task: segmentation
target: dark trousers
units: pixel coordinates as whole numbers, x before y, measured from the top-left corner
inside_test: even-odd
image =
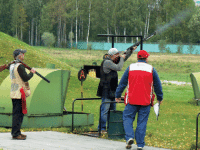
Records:
[[[15,137],[21,134],[21,133],[20,129],[23,121],[24,114],[22,112],[22,100],[20,99],[12,99],[13,109],[12,125],[12,129],[11,133],[13,137]]]

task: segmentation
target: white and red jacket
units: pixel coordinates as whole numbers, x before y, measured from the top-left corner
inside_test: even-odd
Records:
[[[125,88],[127,87],[125,102],[125,104],[130,103],[128,104],[135,105],[141,105],[145,106],[150,105],[153,92],[152,91],[154,86],[154,91],[156,94],[158,102],[163,100],[163,96],[162,87],[160,80],[156,71],[153,67],[142,60],[138,60],[138,62],[136,63],[131,64],[125,71],[116,90],[115,98],[121,98],[121,95]]]
[[[139,62],[137,63],[131,64],[129,68],[128,82],[128,86],[126,94],[125,104],[130,103],[128,104],[135,105],[143,105],[145,106],[150,105],[152,96],[153,78],[153,67],[150,65],[146,63]]]

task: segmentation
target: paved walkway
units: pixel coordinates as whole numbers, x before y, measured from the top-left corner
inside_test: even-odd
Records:
[[[49,131],[45,131],[43,132],[28,132],[22,133],[27,135],[27,139],[25,140],[13,140],[10,133],[0,133],[0,148],[3,148],[3,150],[126,150],[125,147],[125,142],[121,142],[104,139],[102,139],[91,137],[80,135],[63,133],[59,132]],[[146,147],[143,149],[148,150],[168,150],[166,149],[150,147]],[[136,150],[138,146],[134,145],[133,145],[131,150]]]

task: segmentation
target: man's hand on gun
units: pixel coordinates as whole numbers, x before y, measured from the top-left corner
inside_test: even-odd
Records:
[[[127,54],[122,54],[122,55],[119,56],[123,58],[125,59],[126,55]]]
[[[30,72],[34,74],[36,71],[33,67],[30,71]]]
[[[137,46],[133,47],[132,46],[133,51],[137,49]]]
[[[115,98],[116,102],[119,102],[117,103],[121,102],[121,98]]]

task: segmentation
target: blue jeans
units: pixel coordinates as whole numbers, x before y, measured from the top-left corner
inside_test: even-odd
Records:
[[[138,113],[137,126],[135,133],[135,137],[137,144],[138,147],[144,147],[145,145],[144,139],[145,137],[146,131],[146,127],[150,111],[151,106],[149,105],[150,106],[133,105],[127,104],[124,110],[123,115],[123,121],[125,133],[126,134],[125,137],[127,142],[130,138],[134,138],[133,122],[135,119],[136,113]]]
[[[101,120],[99,119],[98,131],[99,130],[106,130],[106,122],[109,120],[110,114],[109,115],[110,110],[116,110],[116,103],[105,103],[107,104],[103,104],[101,107]],[[115,101],[114,97],[113,99],[106,98],[102,98],[102,102],[101,104],[104,102],[108,102]],[[100,123],[101,121],[101,129],[99,129]],[[107,124],[107,129],[109,128],[109,124]]]

